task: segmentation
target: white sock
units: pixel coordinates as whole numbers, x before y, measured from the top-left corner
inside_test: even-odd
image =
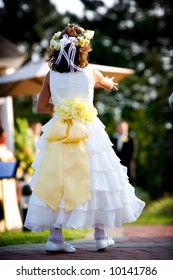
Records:
[[[105,233],[104,229],[102,229],[97,226],[97,227],[94,228],[94,239],[96,240],[100,240],[105,239]]]
[[[50,234],[48,240],[53,242],[56,243],[60,244],[64,243],[64,239],[62,233],[62,229],[58,228],[57,228],[53,230],[50,230]]]

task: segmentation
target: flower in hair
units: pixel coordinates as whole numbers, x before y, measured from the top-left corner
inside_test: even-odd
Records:
[[[88,45],[89,44],[91,39],[93,39],[94,35],[94,31],[90,30],[85,30],[81,28],[82,32],[81,34],[76,37],[68,37],[71,38],[76,38],[75,42],[75,46],[83,47]],[[60,41],[63,40],[59,38],[61,38],[61,31],[58,31],[58,32],[54,34],[50,42],[50,49],[58,51],[62,48],[61,47]]]
[[[84,38],[87,38],[85,39],[89,40],[93,39],[94,35],[94,31],[92,30],[84,30],[83,34]]]
[[[53,50],[55,50],[59,51],[61,46],[60,44],[60,40],[61,32],[60,30],[59,32],[55,33],[52,38],[50,42],[50,48]]]

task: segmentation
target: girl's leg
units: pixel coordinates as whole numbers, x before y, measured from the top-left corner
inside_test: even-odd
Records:
[[[104,229],[104,225],[102,224],[97,224],[96,226],[95,224],[94,233],[94,238],[96,242],[96,247],[98,251],[102,251],[109,247],[114,245],[114,240],[112,238],[108,237],[106,237]]]
[[[48,240],[45,247],[46,247],[46,251],[51,253],[60,252],[64,252],[71,253],[76,251],[76,249],[71,245],[65,242],[62,234],[62,229],[58,228],[57,228],[53,230],[50,230],[50,234],[48,238]]]
[[[100,225],[98,224],[97,224],[94,229],[94,239],[97,240],[101,240],[105,239],[106,236],[105,235],[104,227],[101,223]]]
[[[50,230],[50,234],[48,240],[55,243],[59,244],[63,244],[64,242],[64,238],[62,234],[62,230],[61,228],[57,228],[53,230]]]

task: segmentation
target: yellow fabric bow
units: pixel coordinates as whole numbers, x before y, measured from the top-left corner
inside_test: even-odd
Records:
[[[88,136],[86,128],[83,123],[72,120],[56,120],[48,129],[44,136],[48,141],[46,150],[43,159],[39,174],[35,192],[43,201],[56,211],[59,211],[59,206],[63,197],[64,197],[64,206],[66,212],[70,211],[91,199],[90,188],[90,182],[89,159],[86,143],[86,139]]]

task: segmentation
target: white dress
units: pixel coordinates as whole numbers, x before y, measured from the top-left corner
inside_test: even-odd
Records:
[[[128,180],[126,167],[122,166],[112,147],[112,144],[105,130],[105,127],[97,116],[92,123],[86,122],[85,124],[87,129],[88,135],[86,142],[87,148],[89,155],[90,177],[91,183],[91,200],[83,204],[69,212],[64,212],[64,202],[62,198],[59,212],[56,212],[51,208],[36,195],[34,191],[37,181],[39,171],[47,144],[47,140],[44,139],[44,135],[48,128],[56,119],[54,116],[51,120],[42,127],[43,134],[37,144],[37,148],[39,148],[40,152],[33,163],[33,167],[35,171],[30,183],[33,190],[30,200],[25,222],[25,226],[33,231],[40,231],[48,229],[61,228],[75,228],[79,229],[90,228],[97,226],[101,228],[112,228],[121,227],[123,223],[132,222],[138,218],[146,204],[135,196],[135,190]],[[93,103],[94,92],[93,73],[91,66],[87,66],[83,71],[71,73],[60,73],[50,70],[50,87],[52,102],[55,104],[61,103],[64,99],[78,98],[83,101]]]

